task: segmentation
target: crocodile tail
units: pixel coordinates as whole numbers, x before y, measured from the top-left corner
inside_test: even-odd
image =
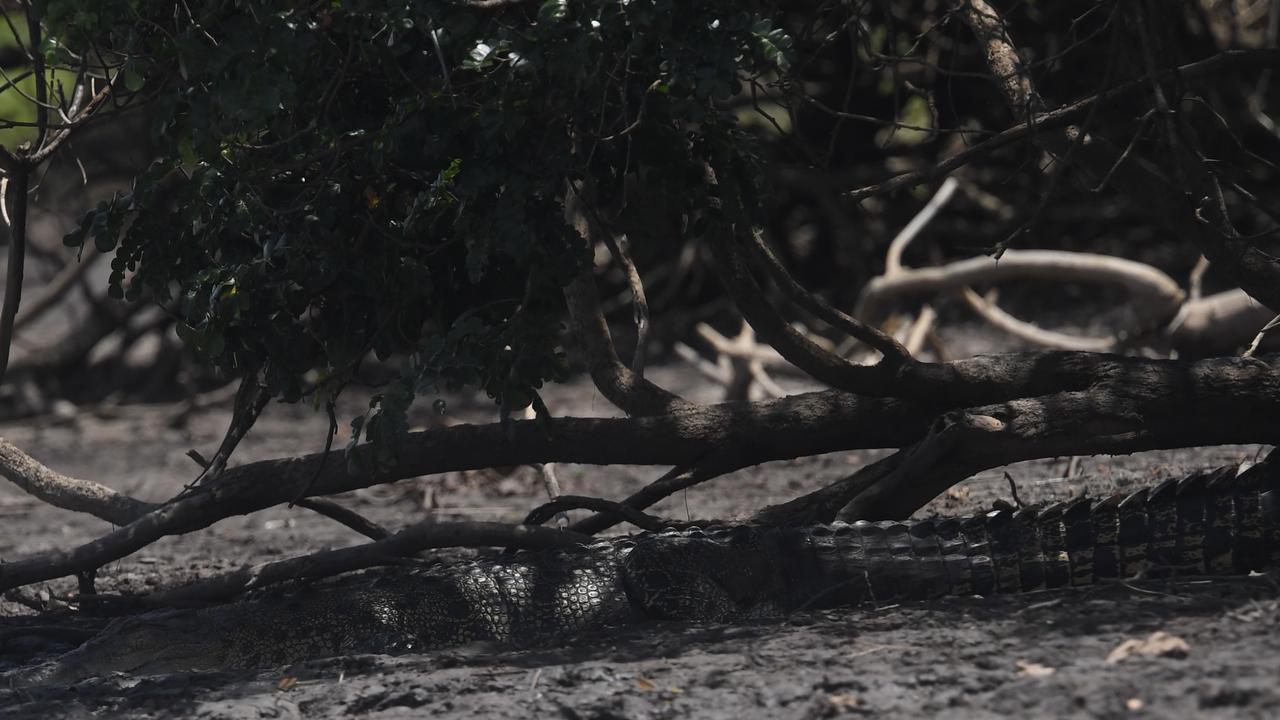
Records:
[[[913,522],[862,522],[779,531],[772,536],[771,551],[783,560],[784,585],[795,606],[830,606],[870,601],[929,598],[948,594],[979,595],[1091,584],[1101,579],[1146,576],[1241,574],[1261,569],[1280,556],[1280,459],[1269,458],[1240,473],[1233,467],[1200,472],[1133,493],[1095,500],[1082,498],[1039,509],[1000,510],[969,518],[932,519]]]

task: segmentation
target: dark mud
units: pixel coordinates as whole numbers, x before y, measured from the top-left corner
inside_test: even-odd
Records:
[[[1280,573],[1266,575],[1201,582],[1129,582],[1011,597],[973,598],[801,614],[776,622],[736,626],[696,627],[656,623],[585,639],[573,646],[518,650],[479,646],[403,657],[363,656],[324,659],[262,673],[214,673],[104,678],[69,687],[0,691],[0,718],[249,718],[426,717],[699,718],[875,716],[880,717],[1280,717]],[[178,407],[90,410],[0,426],[0,434],[61,472],[100,481],[145,499],[162,500],[197,474],[186,450],[213,451],[226,422],[226,412],[207,412],[177,423]],[[99,572],[100,592],[138,592],[254,562],[362,542],[361,536],[303,509],[279,508],[223,521],[201,532],[166,540]],[[543,498],[532,471],[520,468],[508,474],[487,471],[412,480],[339,498],[346,505],[392,528],[425,518],[515,521]],[[1083,458],[1070,479],[1067,458],[1008,467],[1024,502],[1126,490],[1193,469],[1254,458],[1259,447],[1221,447],[1120,457]],[[735,517],[813,489],[880,455],[858,451],[752,468],[670,499],[655,510],[668,517]],[[0,559],[85,542],[110,528],[100,521],[43,506],[8,485],[0,485]],[[238,463],[322,449],[327,419],[304,408],[272,406],[237,454]],[[657,477],[664,468],[560,466],[564,492],[620,497]],[[59,638],[18,636],[14,629],[42,622],[16,603],[0,601],[0,669],[28,662],[59,647]],[[1011,496],[1003,471],[991,471],[952,489],[923,514],[978,513]],[[548,402],[558,414],[606,415],[609,404],[580,383],[549,392]],[[714,400],[718,392],[684,370],[658,369],[656,379],[698,400]],[[1146,639],[1158,631],[1177,637],[1163,653],[1146,646],[1113,663],[1107,659],[1125,641]],[[465,419],[490,420],[492,406],[454,400],[449,411]],[[55,596],[75,589],[65,580],[43,588]],[[355,398],[338,415],[347,419],[361,410]],[[79,635],[65,632],[60,646],[71,647]]]

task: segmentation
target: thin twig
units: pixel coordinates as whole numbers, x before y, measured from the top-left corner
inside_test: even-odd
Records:
[[[764,266],[769,275],[788,298],[823,321],[857,339],[883,354],[885,363],[893,365],[909,362],[911,357],[908,351],[898,342],[878,329],[844,313],[810,292],[800,285],[785,268],[759,232],[752,232],[750,236],[752,241],[753,256]]]
[[[293,503],[298,506],[312,511],[329,518],[361,534],[374,540],[381,540],[391,536],[391,532],[382,526],[335,502],[320,498],[304,498]]]
[[[588,509],[607,516],[612,514],[619,521],[626,521],[646,531],[657,531],[671,524],[659,517],[647,514],[636,508],[626,504],[594,497],[567,495],[562,495],[537,507],[528,513],[522,523],[526,525],[541,525],[553,516],[574,509]]]
[[[254,424],[271,397],[260,380],[257,369],[246,369],[235,399],[231,420],[217,451],[204,470],[191,485],[198,486],[210,484],[220,478],[232,453],[242,439]]]
[[[1280,314],[1265,325],[1257,334],[1246,350],[1241,357],[1252,357],[1258,348],[1265,335],[1280,324]]]
[[[889,276],[895,274],[902,269],[901,258],[906,248],[935,217],[940,210],[948,203],[958,186],[958,181],[953,177],[948,177],[926,204],[893,239],[886,254],[884,275]]]
[[[1004,472],[1004,477],[1009,486],[1014,505],[1018,508],[1023,508],[1024,504],[1019,496],[1016,483],[1012,475],[1008,471]]]
[[[621,505],[641,510],[675,493],[745,466],[742,456],[732,445],[726,445],[714,450],[697,463],[689,466],[676,466],[656,480],[622,501]],[[620,521],[611,513],[598,513],[571,525],[571,530],[586,534],[596,534],[616,525]]]
[[[999,149],[1031,137],[1039,132],[1066,125],[1098,103],[1124,96],[1147,87],[1148,78],[1143,77],[1100,92],[1065,106],[1033,117],[1028,121],[1009,128],[996,135],[943,160],[915,171],[892,176],[878,183],[848,191],[844,197],[855,202],[874,196],[890,193],[932,181]],[[1186,78],[1210,75],[1236,65],[1268,67],[1280,62],[1280,50],[1273,48],[1265,49],[1231,50],[1160,73],[1161,77],[1173,73]]]

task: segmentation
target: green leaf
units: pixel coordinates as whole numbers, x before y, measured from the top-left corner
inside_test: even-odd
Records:
[[[496,61],[497,47],[486,42],[478,42],[469,50],[466,58],[462,63],[462,68],[477,70],[486,68],[492,66]]]
[[[568,15],[568,5],[567,0],[545,0],[539,8],[537,17],[540,23],[549,23],[561,21]]]
[[[759,19],[752,25],[751,32],[764,59],[779,70],[784,71],[791,67],[790,55],[793,46],[792,39],[782,28],[773,28],[771,22],[766,19]]]

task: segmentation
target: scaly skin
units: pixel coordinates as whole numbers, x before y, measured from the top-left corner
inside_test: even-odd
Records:
[[[393,569],[357,576],[357,583],[199,610],[159,611],[116,621],[87,644],[48,663],[0,676],[0,685],[64,684],[112,672],[151,674],[176,671],[279,666],[311,657],[428,650],[482,639],[524,645],[566,638],[578,633],[651,617],[716,622],[789,613],[799,609],[1084,585],[1102,579],[1147,574],[1238,574],[1261,569],[1280,555],[1280,459],[1269,459],[1238,475],[1233,467],[1198,474],[1126,496],[1063,503],[1041,510],[996,511],[977,517],[787,528],[740,525],[680,528],[596,542],[572,551],[524,552],[511,557],[417,570]]]

